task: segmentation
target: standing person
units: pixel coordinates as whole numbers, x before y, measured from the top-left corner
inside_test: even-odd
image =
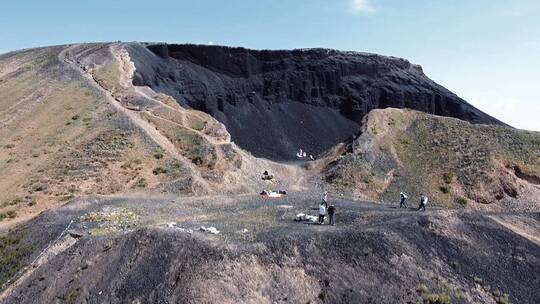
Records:
[[[326,212],[326,206],[325,208],[324,202],[321,202],[319,209],[319,224],[324,224],[324,220]]]
[[[328,208],[329,222],[330,225],[335,225],[335,207],[334,205],[330,205]]]
[[[400,192],[400,203],[399,208],[405,207],[403,208],[407,209],[408,207],[406,203],[407,197],[408,199],[407,195],[402,192]]]
[[[421,195],[420,204],[418,210],[423,209],[423,211],[426,211],[426,206],[428,202],[428,197],[426,195],[422,194]]]

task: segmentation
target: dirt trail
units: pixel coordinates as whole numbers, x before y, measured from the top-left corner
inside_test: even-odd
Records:
[[[179,154],[174,145],[171,141],[158,131],[155,127],[138,115],[137,111],[130,110],[126,108],[114,98],[112,92],[106,89],[97,82],[93,75],[83,70],[73,59],[68,57],[69,51],[72,49],[79,47],[79,45],[73,45],[61,51],[59,55],[59,60],[70,66],[90,82],[90,84],[103,93],[107,102],[112,106],[120,113],[124,114],[127,117],[144,132],[157,144],[172,156],[177,159],[182,160],[190,169],[193,177],[204,189],[208,189],[208,183],[200,176],[192,163],[186,160],[183,156]],[[127,66],[127,71],[123,70],[126,66],[125,64],[121,64],[121,74],[124,75],[134,72]],[[111,51],[114,53],[114,48],[111,47]],[[118,57],[119,55],[114,55]]]
[[[534,227],[527,225],[521,221],[508,219],[504,219],[500,217],[487,216],[499,224],[519,235],[525,238],[538,245],[540,245],[540,237],[538,234],[530,230],[535,230]],[[538,229],[536,232],[540,232]]]
[[[133,88],[135,92],[153,101],[161,107],[166,108],[176,113],[183,118],[184,126],[177,123],[155,115],[150,112],[146,112],[156,118],[162,119],[179,126],[185,127],[185,115],[173,107],[153,97],[157,94],[151,88],[147,88],[144,90],[139,87],[133,86],[133,76],[136,69],[134,64],[131,60],[129,53],[120,45],[111,45],[111,50],[116,59],[121,63],[121,75],[120,84],[124,87],[129,88]],[[217,145],[229,143],[231,141],[217,139],[206,134],[198,130],[193,129],[189,129],[195,132],[212,144]],[[148,94],[150,90],[154,94]]]
[[[136,87],[132,85],[135,66],[131,59],[129,54],[122,45],[115,44],[111,46],[111,50],[116,59],[121,63],[121,85],[128,87],[137,93],[151,100],[159,106],[168,109],[177,113],[185,120],[185,114],[173,107],[153,97],[158,94],[150,88],[146,87]],[[298,165],[293,165],[277,163],[268,160],[258,159],[244,154],[245,159],[255,163],[255,167],[280,167],[288,172],[287,179],[290,185],[290,189],[294,191],[299,191],[306,190],[305,181],[306,170]],[[226,140],[213,137],[208,135],[201,131],[190,128],[190,130],[196,133],[212,145],[218,146],[231,143],[230,139]],[[149,110],[144,112],[158,119],[164,120],[170,123],[184,127],[176,122],[157,116]],[[225,157],[220,149],[216,149],[217,157],[221,159]],[[189,162],[192,167],[194,172],[197,172],[196,168]],[[137,115],[136,112],[131,114]],[[165,138],[169,143],[171,142]]]
[[[85,69],[79,64],[77,58],[72,57],[80,45],[73,45],[61,51],[58,56],[60,61],[80,73],[94,88],[103,93],[107,102],[116,110],[129,118],[132,123],[138,127],[151,139],[172,157],[181,161],[189,170],[198,194],[222,192],[227,191],[227,185],[213,186],[209,181],[202,177],[201,172],[195,164],[179,153],[173,142],[156,128],[156,126],[143,117],[142,113],[163,119],[175,124],[179,124],[165,118],[156,116],[150,109],[138,110],[131,109],[120,102],[116,96],[119,92],[114,92],[101,85],[92,72]],[[248,154],[243,154],[243,166],[240,172],[230,172],[230,179],[237,180],[247,178],[257,184],[257,173],[260,169],[262,175],[263,168],[268,168],[276,172],[281,172],[283,185],[292,191],[301,191],[306,189],[306,175],[311,171],[296,165],[280,164],[268,160],[255,158]],[[120,93],[125,92],[134,93],[152,101],[152,109],[162,107],[178,113],[179,117],[183,117],[187,114],[159,100],[155,99],[151,89],[132,86],[132,79],[135,71],[135,67],[128,53],[122,44],[112,44],[107,46],[117,62],[120,76],[119,83],[121,87]],[[199,130],[193,130],[187,126],[183,126],[195,132],[211,144],[218,146],[231,143],[230,139],[215,138]],[[225,157],[220,149],[216,149],[217,157],[221,159]]]

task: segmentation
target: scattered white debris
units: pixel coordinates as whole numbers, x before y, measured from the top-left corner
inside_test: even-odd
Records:
[[[302,213],[300,213],[296,215],[295,220],[296,221],[302,222],[305,221],[312,223],[316,223],[318,222],[318,218],[317,216],[309,215]]]
[[[278,207],[288,209],[293,208],[293,206],[291,205],[278,205]]]
[[[221,232],[218,230],[214,227],[210,227],[206,228],[205,226],[201,226],[200,229],[201,231],[208,232],[214,234],[218,234]]]
[[[191,234],[193,233],[193,230],[191,229],[183,228],[176,225],[178,224],[174,222],[171,222],[166,224],[166,226],[169,228],[175,228],[177,230]]]
[[[309,221],[311,223],[317,223],[318,221],[318,217],[316,216],[310,215],[307,217],[307,221]]]
[[[249,230],[245,228],[240,232],[243,233],[247,233],[248,231]]]

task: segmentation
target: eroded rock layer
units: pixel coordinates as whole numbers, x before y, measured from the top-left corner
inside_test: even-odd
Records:
[[[475,123],[496,124],[500,122],[475,108],[451,92],[429,79],[423,72],[421,67],[403,59],[372,54],[321,49],[284,50],[274,51],[199,45],[177,45],[155,44],[144,49],[141,45],[131,45],[131,54],[137,69],[133,84],[149,86],[155,90],[172,96],[180,103],[210,114],[226,125],[235,142],[255,155],[275,159],[292,159],[298,149],[302,148],[312,154],[317,154],[356,133],[361,120],[371,109],[391,107],[414,109],[434,114],[458,118]]]

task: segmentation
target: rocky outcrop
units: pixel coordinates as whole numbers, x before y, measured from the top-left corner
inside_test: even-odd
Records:
[[[371,109],[391,107],[414,109],[434,114],[458,118],[475,123],[496,124],[500,122],[475,108],[457,96],[428,78],[423,72],[421,67],[403,59],[372,54],[321,49],[303,49],[287,51],[252,50],[219,46],[154,44],[146,46],[153,54],[146,54],[140,45],[131,45],[131,51],[137,70],[134,79],[134,85],[149,86],[155,90],[172,96],[181,104],[209,113],[226,125],[236,143],[257,155],[275,159],[285,159],[293,157],[299,147],[316,154],[356,133],[361,120]]]

